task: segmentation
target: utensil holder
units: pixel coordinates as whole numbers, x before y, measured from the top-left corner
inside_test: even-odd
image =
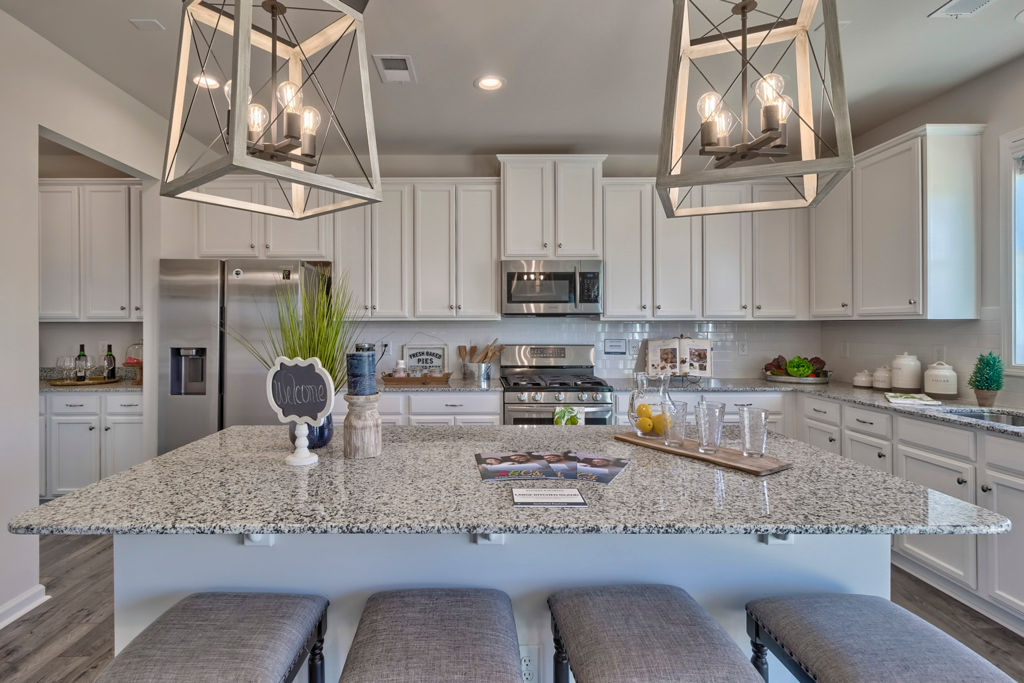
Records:
[[[344,457],[359,459],[372,458],[380,455],[382,446],[381,429],[381,420],[377,406],[380,393],[371,395],[357,396],[348,394],[344,395],[344,399],[350,406],[344,422],[343,437]]]
[[[491,377],[491,363],[467,363],[463,363],[463,378],[465,381],[477,384],[483,388],[488,388]]]

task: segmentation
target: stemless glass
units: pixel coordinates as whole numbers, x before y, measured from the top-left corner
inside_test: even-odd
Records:
[[[74,358],[70,356],[62,356],[57,359],[57,367],[61,372],[63,380],[69,381],[73,378],[75,364],[74,362]]]
[[[698,432],[698,451],[703,454],[713,454],[717,451],[721,441],[721,436],[724,420],[725,404],[720,402],[699,401],[695,407],[695,416]]]
[[[673,404],[661,403],[661,415],[663,415],[661,425],[655,424],[656,427],[661,426],[665,446],[682,446],[685,439],[685,425],[688,407],[686,402],[677,402]]]
[[[765,453],[768,429],[769,410],[749,406],[740,406],[739,413],[742,437],[742,455],[749,457],[763,457]]]

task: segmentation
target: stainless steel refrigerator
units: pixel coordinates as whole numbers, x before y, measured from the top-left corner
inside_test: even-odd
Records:
[[[330,263],[295,260],[251,260],[165,259],[160,262],[159,348],[159,377],[158,450],[161,454],[229,426],[240,424],[277,424],[266,398],[266,369],[224,330],[237,331],[258,345],[266,339],[264,320],[277,324],[277,291],[290,289],[297,294],[311,275],[330,275]]]

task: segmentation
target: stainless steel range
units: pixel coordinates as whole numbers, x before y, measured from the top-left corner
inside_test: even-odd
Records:
[[[505,347],[500,356],[500,377],[504,392],[504,409],[503,422],[507,425],[531,425],[552,424],[554,408],[560,404],[579,408],[584,414],[584,423],[588,425],[610,425],[614,414],[612,388],[603,380],[593,375],[595,351],[592,345],[511,345]]]

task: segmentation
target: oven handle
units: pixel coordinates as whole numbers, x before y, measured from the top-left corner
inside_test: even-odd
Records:
[[[553,408],[556,406],[565,404],[536,404],[532,405],[505,405],[506,412],[515,413],[528,413],[547,414],[547,411],[542,411],[543,406],[549,406]],[[611,405],[603,406],[578,406],[576,410],[581,410],[584,413],[608,412],[612,414],[613,410]]]
[[[575,306],[578,310],[580,307],[580,271],[579,266],[574,266],[573,270],[574,272],[574,300]]]

